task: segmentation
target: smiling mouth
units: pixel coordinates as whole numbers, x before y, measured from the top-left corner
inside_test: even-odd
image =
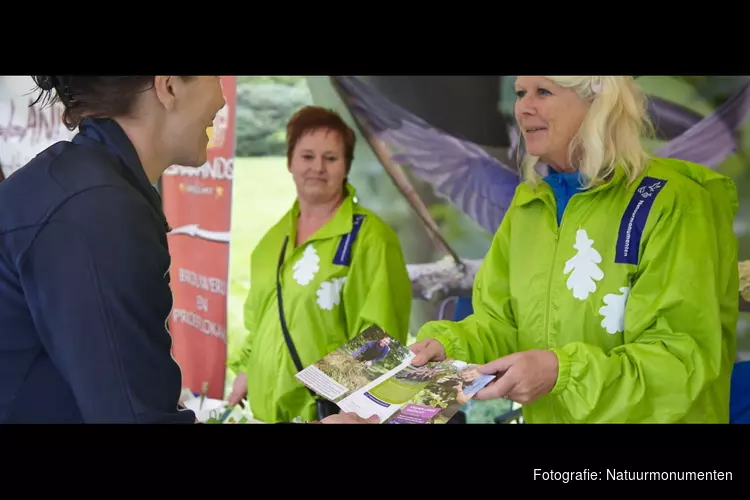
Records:
[[[526,128],[525,130],[527,133],[531,133],[535,132],[544,131],[548,129],[545,127],[533,127],[531,128]]]

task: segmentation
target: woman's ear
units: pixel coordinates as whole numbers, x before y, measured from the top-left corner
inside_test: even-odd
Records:
[[[170,76],[155,76],[153,88],[155,89],[157,97],[163,106],[168,110],[172,110],[175,105],[175,97],[174,86],[175,84],[174,77]]]

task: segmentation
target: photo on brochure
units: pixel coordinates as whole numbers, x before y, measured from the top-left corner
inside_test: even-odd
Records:
[[[430,363],[424,367],[428,373],[413,373],[410,369],[404,370],[391,379],[385,381],[379,386],[372,389],[370,393],[379,399],[393,405],[399,405],[401,407],[384,422],[391,424],[445,424],[482,388],[495,379],[495,375],[483,375],[474,366],[460,361],[451,360],[438,363]],[[414,384],[414,376],[422,379],[422,383]],[[409,390],[405,390],[409,384],[414,385]]]
[[[361,334],[296,375],[299,380],[325,398],[337,403],[347,395],[379,379],[388,373],[408,365],[414,356],[408,348],[400,344],[381,329],[374,326],[364,330]]]
[[[414,354],[378,327],[372,326],[343,346],[297,374],[298,380],[317,393],[335,403],[345,412],[354,412],[366,418],[374,414],[384,423],[405,424],[446,423],[477,392],[493,380],[496,376],[480,374],[473,365],[453,360],[429,363],[419,368],[411,364]]]

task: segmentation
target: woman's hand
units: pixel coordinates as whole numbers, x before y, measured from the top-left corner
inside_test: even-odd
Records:
[[[359,417],[356,413],[352,412],[345,413],[343,412],[338,414],[332,415],[323,419],[318,423],[325,424],[376,424],[380,422],[380,420],[376,414],[366,419]]]
[[[505,398],[521,404],[530,404],[551,391],[556,383],[558,375],[558,358],[552,351],[538,350],[531,350],[512,354],[478,367],[479,371],[486,374],[497,374],[499,378],[475,394],[475,399],[482,400]]]
[[[421,366],[431,361],[442,361],[446,359],[446,353],[442,344],[438,341],[434,339],[429,339],[413,344],[409,348],[415,355],[411,362],[414,366]]]
[[[228,396],[227,401],[230,407],[232,407],[239,403],[246,396],[247,392],[247,376],[244,372],[237,375],[237,376],[234,382],[231,394]]]

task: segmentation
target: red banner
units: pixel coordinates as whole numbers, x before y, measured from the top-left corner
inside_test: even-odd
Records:
[[[173,338],[173,354],[182,369],[183,387],[199,393],[204,383],[208,385],[208,397],[223,399],[227,350],[227,311],[231,199],[235,146],[236,76],[222,76],[221,80],[226,106],[219,112],[209,133],[208,160],[202,167],[194,168],[179,166],[170,167],[162,178],[162,194],[165,214],[172,229],[168,238],[172,260],[170,272],[174,305],[169,321],[169,328]]]

